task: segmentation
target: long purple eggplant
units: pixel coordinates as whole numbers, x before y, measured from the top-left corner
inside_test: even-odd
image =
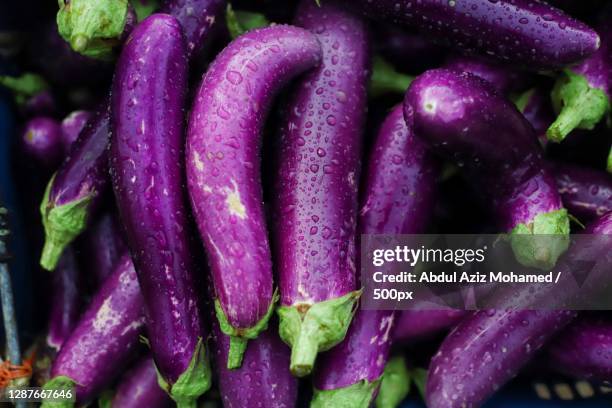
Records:
[[[423,233],[430,219],[434,200],[435,182],[438,166],[431,154],[427,152],[425,146],[405,123],[401,106],[396,106],[385,119],[378,133],[366,171],[363,195],[359,217],[359,234],[410,234]],[[368,407],[374,399],[383,374],[393,336],[394,312],[389,310],[369,311],[359,309],[343,342],[320,356],[314,377],[315,394],[312,405],[318,407],[337,406]]]
[[[526,364],[543,345],[575,318],[577,312],[562,310],[530,310],[516,309],[517,299],[529,309],[545,300],[549,304],[556,302],[561,305],[572,296],[575,281],[571,277],[562,279],[557,285],[525,285],[518,289],[510,287],[498,299],[506,299],[511,306],[505,307],[500,303],[498,310],[480,310],[465,318],[447,337],[430,363],[427,381],[426,399],[428,408],[441,408],[478,407],[500,387],[516,375],[520,368]],[[571,276],[572,259],[579,259],[585,252],[589,257],[606,255],[612,250],[609,240],[587,240],[575,244],[566,255],[568,260],[557,265],[563,276]],[[612,211],[596,220],[585,232],[589,234],[612,234]],[[603,275],[589,278],[592,284],[606,279]]]
[[[132,368],[123,375],[112,401],[111,406],[117,408],[168,408],[172,406],[172,401],[164,390],[159,386],[157,378],[157,373],[154,362],[150,356],[143,358]]]
[[[68,154],[72,145],[76,140],[91,118],[91,112],[84,110],[76,110],[67,115],[61,122],[62,142],[64,149],[64,154]]]
[[[281,297],[278,313],[280,320],[279,329],[281,338],[292,347],[291,370],[294,375],[303,376],[310,373],[318,353],[329,349],[344,339],[361,293],[356,286],[356,250],[355,243],[362,130],[364,125],[370,53],[367,27],[364,21],[332,3],[326,3],[319,7],[311,1],[303,0],[299,5],[294,23],[315,33],[323,49],[323,63],[301,79],[290,98],[282,126],[278,159],[279,165],[275,191],[277,196],[274,201],[275,221],[273,231]]]
[[[549,365],[558,371],[575,378],[593,380],[608,383],[612,382],[612,323],[603,316],[584,316],[579,318],[556,338],[547,350]]]
[[[76,402],[80,405],[86,405],[110,384],[123,369],[137,349],[139,344],[138,339],[144,328],[143,301],[131,258],[126,253],[118,263],[114,271],[93,298],[74,330],[65,341],[51,368],[51,379],[44,388],[54,389],[66,387],[74,387],[76,392]],[[44,402],[42,407],[70,407],[75,403]]]
[[[451,0],[447,1],[431,0],[414,1],[410,0],[358,0],[354,1],[344,0],[350,7],[363,12],[366,16],[417,28],[424,35],[448,43],[468,53],[480,53],[504,61],[522,65],[532,70],[562,67],[578,62],[598,50],[600,40],[596,32],[587,26],[544,2],[529,0],[497,0],[493,1],[473,0]]]
[[[216,366],[222,403],[225,408],[254,408],[258,407],[275,408],[288,408],[295,407],[297,403],[298,379],[292,376],[289,370],[290,350],[287,345],[282,342],[278,335],[276,324],[261,332],[257,338],[251,341],[244,355],[241,368],[232,370],[228,369],[226,363],[230,349],[230,339],[222,333],[217,323],[213,323],[214,344],[216,359]]]
[[[510,233],[510,241],[517,259],[524,265],[547,269],[554,265],[559,255],[566,250],[569,242],[569,220],[558,193],[554,179],[546,167],[538,141],[533,129],[512,103],[494,91],[490,84],[470,74],[439,69],[429,71],[420,76],[411,84],[404,101],[404,113],[407,123],[413,124],[416,134],[428,143],[431,149],[455,162],[481,194],[492,210],[499,228]],[[543,238],[540,234],[551,235]]]
[[[192,406],[197,398],[210,387],[210,369],[205,348],[206,331],[201,321],[196,284],[195,266],[190,247],[192,243],[189,234],[188,210],[184,201],[184,164],[183,157],[184,135],[184,115],[188,64],[182,28],[175,18],[166,14],[153,14],[142,22],[133,30],[124,46],[117,64],[112,93],[112,140],[109,153],[111,177],[116,200],[144,298],[149,340],[153,357],[160,375],[160,382],[179,406]]]
[[[51,179],[48,185],[40,207],[45,234],[45,243],[40,261],[43,268],[50,270],[54,269],[64,249],[68,245],[84,230],[91,215],[99,205],[103,194],[108,184],[107,163],[107,147],[110,136],[109,117],[105,103],[94,115],[72,147],[67,157],[57,172]]]
[[[468,313],[462,310],[447,309],[449,310],[406,310],[399,313],[393,332],[393,341],[403,343],[413,342],[425,339],[446,329],[450,329],[461,321]]]
[[[516,106],[523,114],[535,130],[536,134],[543,145],[546,145],[546,131],[555,118],[553,109],[548,91],[541,87],[536,87],[523,92],[515,101]]]
[[[500,94],[505,95],[513,91],[517,91],[526,81],[525,74],[518,70],[509,67],[498,62],[488,60],[481,57],[453,56],[447,60],[443,67],[449,69],[472,74],[489,82]]]
[[[547,130],[548,139],[560,143],[574,128],[592,130],[610,111],[610,101],[612,89],[612,7],[607,7],[598,13],[599,23],[597,28],[601,41],[601,46],[597,51],[579,64],[564,69],[563,74],[558,80],[552,93],[553,104],[559,115]]]
[[[33,160],[47,171],[54,171],[60,163],[63,156],[63,150],[61,126],[56,120],[48,117],[34,117],[26,123],[22,134],[21,143],[21,147],[26,156]]]
[[[317,39],[307,31],[296,27],[278,25],[249,32],[233,41],[217,57],[202,80],[190,114],[186,155],[188,188],[192,206],[202,239],[206,248],[214,285],[216,314],[222,331],[232,339],[227,363],[229,368],[238,368],[248,340],[256,338],[259,332],[264,331],[277,299],[273,291],[272,264],[263,205],[260,171],[260,146],[264,120],[275,95],[290,80],[319,63],[321,52]]]
[[[577,217],[584,222],[589,222],[612,210],[612,176],[601,171],[565,164],[554,164],[553,171],[557,182],[558,190],[565,206],[571,214]]]
[[[51,293],[51,301],[49,319],[49,326],[46,340],[46,344],[56,351],[60,350],[63,343],[69,336],[77,323],[81,312],[81,307],[83,302],[82,283],[82,274],[78,266],[74,251],[69,247],[64,253],[61,258],[56,273],[52,276]]]

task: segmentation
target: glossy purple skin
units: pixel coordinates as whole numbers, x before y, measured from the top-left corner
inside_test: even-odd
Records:
[[[57,172],[50,190],[48,208],[79,200],[87,196],[91,196],[92,200],[89,205],[90,214],[97,208],[109,183],[107,160],[107,146],[110,140],[110,123],[106,103],[98,109],[72,146],[67,156]]]
[[[279,337],[276,325],[272,325],[255,339],[250,341],[243,358],[241,368],[229,370],[226,366],[229,350],[229,337],[222,334],[217,323],[213,323],[213,341],[215,360],[215,365],[223,407],[229,408],[255,408],[259,407],[274,408],[288,408],[295,407],[297,402],[298,380],[289,371],[290,358],[290,349]]]
[[[157,374],[153,360],[150,356],[143,358],[132,368],[123,375],[120,381],[114,397],[112,401],[112,407],[123,408],[162,408],[174,406],[168,394],[158,385]]]
[[[63,149],[61,137],[61,128],[59,123],[54,119],[46,117],[35,117],[26,123],[21,140],[21,145],[23,150],[27,157],[36,161],[38,165],[43,167],[47,170],[54,170],[61,161],[63,154]]]
[[[586,222],[593,220],[612,210],[612,176],[606,172],[565,164],[557,164],[552,168],[557,182],[558,190],[565,206],[571,214],[579,218],[581,221]]]
[[[165,0],[161,8],[161,12],[169,14],[175,17],[181,25],[186,39],[188,57],[190,57],[198,52],[202,46],[204,41],[209,35],[214,22],[224,18],[224,13],[226,6],[226,0]]]
[[[500,228],[507,231],[522,223],[529,224],[539,214],[561,209],[562,205],[554,179],[545,166],[537,138],[532,127],[513,104],[495,92],[490,84],[470,74],[441,69],[428,71],[415,79],[408,90],[404,102],[404,115],[408,123],[413,123],[416,134],[428,143],[431,149],[456,163],[463,168],[465,174],[482,190],[482,194],[494,212]]]
[[[517,304],[536,305],[542,302],[551,303],[551,299],[558,301],[561,306],[564,300],[571,296],[571,290],[575,284],[573,277],[561,281],[553,288],[548,285],[536,285],[524,286],[518,289],[512,287],[499,298],[506,300],[509,307],[500,306],[497,310],[480,310],[468,316],[448,335],[431,361],[427,381],[426,399],[428,408],[445,408],[478,407],[500,387],[515,376],[518,372],[546,342],[555,337],[558,332],[575,318],[577,312],[560,310],[526,310],[516,309]],[[587,245],[574,245],[568,252],[565,259],[575,259],[586,251],[590,257],[610,253],[609,240],[602,240],[599,245],[589,245],[594,240],[587,240]],[[598,219],[584,231],[589,234],[612,234],[612,211]],[[558,264],[560,270],[569,275],[570,263],[563,261]],[[589,285],[594,288],[600,280],[591,276]],[[529,303],[521,303],[524,299]]]
[[[453,56],[444,64],[444,68],[464,72],[470,73],[489,82],[500,94],[505,95],[512,91],[519,90],[526,80],[525,75],[521,72],[502,64],[479,57]]]
[[[393,341],[403,343],[419,341],[441,332],[458,324],[467,313],[467,311],[450,309],[448,310],[405,310],[400,312],[396,318],[396,322],[393,333]]]
[[[51,301],[49,319],[49,327],[46,341],[47,345],[55,350],[59,350],[65,340],[71,333],[78,321],[81,311],[81,306],[83,302],[81,281],[82,277],[74,254],[72,248],[68,247],[64,252],[58,263],[57,269],[53,272],[51,287]]]
[[[578,319],[557,337],[548,349],[547,353],[549,364],[557,370],[572,377],[606,382],[612,382],[612,324],[609,319],[601,317],[586,317]]]
[[[116,217],[107,212],[86,231],[82,241],[85,255],[88,265],[88,272],[93,278],[95,287],[103,283],[112,271],[121,254],[125,253],[128,249],[123,237],[123,232]]]
[[[264,211],[260,171],[262,127],[271,104],[278,91],[290,80],[318,63],[321,55],[320,47],[315,37],[301,28],[279,25],[251,31],[235,40],[218,55],[201,82],[189,120],[187,148],[187,173],[190,198],[202,239],[206,247],[216,295],[231,325],[237,328],[249,328],[259,321],[269,309],[273,291],[272,264]]]
[[[411,129],[407,127],[403,117],[402,106],[398,104],[383,122],[377,136],[364,176],[365,178],[361,208],[359,215],[359,234],[416,234],[424,231],[431,217],[434,198],[435,182],[438,166],[434,158],[427,152],[423,143],[415,137]],[[342,343],[320,356],[314,379],[315,388],[327,390],[346,387],[363,380],[376,381],[383,373],[392,339],[391,335],[395,312],[386,310],[372,311],[359,309],[356,314],[345,338]]]
[[[63,119],[61,123],[62,138],[62,142],[65,154],[68,154],[71,146],[77,139],[79,135],[89,121],[92,115],[91,112],[83,110],[77,110],[72,112]]]
[[[110,384],[129,362],[139,346],[139,337],[144,330],[143,300],[133,264],[129,255],[125,254],[121,259],[113,272],[94,296],[73,332],[66,340],[56,358],[51,369],[51,377],[66,376],[77,382],[76,391],[77,403],[84,405],[90,401]]]
[[[525,118],[532,126],[541,143],[545,145],[548,141],[546,135],[546,131],[554,121],[555,117],[552,105],[550,99],[550,92],[548,89],[540,88],[535,88],[531,94],[522,112]]]
[[[184,39],[180,25],[174,17],[164,14],[153,14],[141,22],[132,32],[124,46],[116,67],[112,96],[112,124],[113,136],[109,152],[112,183],[130,251],[133,257],[144,299],[148,334],[154,359],[161,374],[172,384],[188,367],[199,340],[206,336],[200,320],[195,282],[194,267],[188,233],[188,210],[183,199],[184,173],[183,163],[185,94],[187,86],[187,61]]]
[[[364,0],[344,1],[352,7],[360,10],[367,16],[409,26],[416,26],[422,34],[439,40],[448,42],[470,54],[478,53],[523,66],[533,70],[563,67],[580,61],[595,52],[599,45],[599,36],[592,29],[544,2],[529,0],[500,0],[494,1],[472,0],[451,1],[425,0],[416,2],[411,0]]]
[[[286,108],[286,114],[281,128],[278,177],[276,183],[274,207],[276,224],[273,231],[276,249],[275,254],[278,265],[281,304],[287,306],[316,303],[343,296],[356,289],[356,249],[355,245],[362,131],[364,126],[366,107],[366,87],[369,76],[370,47],[366,23],[359,18],[331,3],[325,3],[320,7],[310,0],[303,0],[299,6],[294,23],[315,33],[323,49],[323,61],[319,67],[305,75],[296,86]]]

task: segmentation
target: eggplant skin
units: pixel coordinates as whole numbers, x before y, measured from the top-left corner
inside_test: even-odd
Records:
[[[125,372],[120,381],[112,401],[112,407],[123,408],[168,408],[174,406],[167,393],[159,386],[154,362],[150,356],[146,356],[139,361],[129,370]]]
[[[600,43],[599,37],[594,30],[542,1],[526,0],[500,0],[494,1],[472,0],[423,0],[419,1],[407,0],[344,0],[351,8],[362,11],[368,17],[389,21],[403,25],[414,26],[423,34],[429,37],[462,49],[464,53],[479,53],[534,70],[560,68],[581,61],[596,51]]]
[[[459,323],[465,316],[467,312],[460,310],[449,309],[447,310],[407,310],[399,312],[393,332],[393,338],[394,342],[403,343],[409,343],[422,340],[449,329]]]
[[[184,141],[184,108],[187,83],[187,66],[186,49],[181,27],[175,18],[166,14],[153,14],[141,22],[132,32],[124,46],[116,67],[112,96],[112,138],[109,154],[109,162],[114,193],[130,251],[133,257],[145,304],[147,327],[152,354],[161,376],[172,386],[188,368],[193,358],[198,357],[202,341],[206,336],[200,317],[194,263],[190,250],[191,240],[188,234],[188,215],[182,187],[184,183],[183,151]],[[204,368],[198,362],[196,369]]]

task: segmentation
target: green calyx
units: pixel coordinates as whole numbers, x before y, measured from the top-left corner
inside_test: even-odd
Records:
[[[611,147],[607,160],[607,172],[612,174],[612,149]]]
[[[98,398],[97,402],[98,408],[112,408],[112,401],[114,397],[115,393],[111,390],[107,390],[103,392],[102,392]]]
[[[43,226],[45,231],[45,242],[40,261],[40,265],[45,269],[50,271],[54,270],[64,250],[86,227],[89,211],[89,205],[93,196],[93,193],[68,203],[56,206],[52,206],[49,200],[49,194],[55,178],[55,174],[47,186],[40,208]]]
[[[528,104],[531,98],[535,91],[535,87],[520,94],[515,98],[513,98],[513,101],[515,105],[520,112],[524,112],[524,111]]]
[[[101,1],[81,0],[72,0],[67,3],[62,0],[58,0],[60,8],[56,18],[59,33],[71,46],[74,51],[86,56],[98,59],[109,59],[112,55],[112,48],[118,44],[123,33],[127,19],[128,7],[128,0],[105,0]]]
[[[525,266],[538,268],[544,270],[548,270],[554,266],[558,258],[569,247],[569,235],[570,227],[568,214],[566,209],[561,209],[539,214],[538,214],[530,224],[518,224],[510,233],[510,243],[513,251],[518,262]]]
[[[76,381],[66,376],[57,376],[48,381],[42,388],[50,390],[70,390],[74,396]],[[66,400],[44,400],[40,408],[71,408],[75,406],[75,402],[73,397],[72,401]]]
[[[222,332],[230,337],[230,345],[227,364],[227,369],[235,369],[240,367],[242,363],[242,359],[247,346],[248,341],[256,338],[263,331],[267,329],[268,323],[279,297],[278,290],[275,290],[272,297],[270,304],[266,313],[254,326],[247,328],[236,328],[231,325],[218,299],[214,302],[216,314]]]
[[[18,77],[6,76],[0,76],[0,84],[13,92],[18,105],[23,105],[27,100],[29,98],[45,90],[49,89],[48,83],[39,75],[31,73],[25,73]]]
[[[319,352],[328,350],[343,340],[355,312],[362,290],[357,290],[340,297],[313,304],[304,311],[303,305],[279,306],[277,310],[279,318],[279,333],[282,340],[292,348],[290,370],[295,376],[302,377],[307,375],[312,371],[316,357]]]
[[[373,400],[373,397],[380,383],[380,378],[370,382],[363,380],[349,386],[341,388],[328,390],[314,390],[314,394],[310,406],[312,408],[326,408],[330,407],[339,408],[368,408]]]
[[[414,78],[408,75],[399,72],[389,63],[379,56],[375,56],[373,63],[372,72],[369,88],[371,95],[375,97],[390,93],[398,93],[402,94],[406,92],[406,90]]]
[[[556,82],[551,95],[555,109],[559,113],[557,118],[551,125],[547,131],[547,136],[549,140],[556,142],[560,142],[575,128],[592,130],[610,110],[610,101],[605,92],[597,88],[591,87],[586,79],[583,75],[577,74],[568,69],[563,71],[565,75]]]
[[[233,10],[232,5],[228,3],[226,10],[226,24],[232,40],[236,38],[248,31],[257,28],[268,26],[270,23],[264,15],[260,13],[249,12],[245,11],[237,11]]]
[[[376,399],[376,408],[395,408],[403,401],[410,391],[411,382],[411,378],[405,362],[403,356],[397,356],[390,360],[385,367],[378,395]]]
[[[169,395],[176,403],[178,408],[195,408],[197,405],[197,399],[210,388],[212,380],[211,370],[209,360],[207,357],[203,339],[199,338],[188,367],[185,372],[182,373],[174,384],[169,384],[157,370],[157,378],[159,386],[166,391]]]
[[[130,3],[132,6],[136,15],[138,23],[143,20],[154,12],[159,6],[159,2],[156,0],[131,0]]]

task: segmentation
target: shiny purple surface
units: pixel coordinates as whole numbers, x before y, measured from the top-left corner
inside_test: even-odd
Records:
[[[402,105],[395,107],[383,122],[376,139],[364,175],[365,179],[359,221],[360,234],[414,234],[423,232],[430,221],[436,187],[435,183],[438,167],[434,158],[426,150],[422,141],[416,138],[411,129],[407,127],[403,117]],[[364,380],[371,382],[378,379],[383,373],[393,336],[394,312],[386,310],[374,311],[359,309],[356,314],[345,338],[342,343],[320,356],[314,378],[315,388],[326,390],[346,387]]]
[[[310,0],[302,0],[293,23],[313,32],[321,44],[324,59],[319,67],[305,75],[296,85],[287,105],[280,132],[279,165],[274,206],[274,220],[275,258],[277,262],[282,305],[288,306],[303,304],[309,305],[342,296],[356,289],[356,252],[355,243],[362,130],[364,126],[366,106],[366,87],[369,76],[370,53],[367,28],[364,21],[330,3],[325,3],[320,7]]]
[[[158,385],[157,374],[153,360],[149,355],[141,359],[136,365],[126,372],[121,378],[114,397],[112,401],[112,407],[121,408],[162,408],[175,406],[166,392]]]
[[[36,165],[43,167],[47,171],[53,171],[60,162],[63,156],[62,136],[60,124],[54,119],[46,117],[36,117],[29,120],[25,125],[21,139],[21,145],[23,150],[27,157],[36,161]]]
[[[129,255],[124,255],[113,272],[94,296],[74,330],[64,343],[51,368],[51,377],[66,376],[77,382],[76,397],[79,404],[87,404],[109,385],[129,362],[139,346],[139,337],[144,328],[143,301],[134,268]]]
[[[187,84],[187,60],[183,34],[179,23],[174,17],[164,14],[153,14],[136,27],[125,44],[117,64],[112,93],[112,124],[113,136],[109,153],[112,182],[121,219],[126,231],[126,240],[133,258],[144,299],[148,333],[153,356],[160,373],[172,384],[188,367],[199,339],[206,336],[200,320],[196,280],[188,233],[188,210],[184,201],[184,164],[183,160],[185,95]]]
[[[588,222],[593,220],[612,210],[612,175],[605,172],[592,169],[565,164],[555,164],[553,168],[559,192],[565,206],[571,214],[577,217],[584,222]]]
[[[502,95],[506,95],[512,91],[520,90],[526,81],[526,75],[520,71],[511,68],[506,65],[479,57],[453,56],[447,60],[443,67],[447,69],[470,73],[487,81]]]
[[[219,383],[219,389],[224,408],[288,408],[295,407],[297,402],[298,379],[292,376],[289,370],[290,356],[290,348],[280,340],[276,324],[272,324],[255,339],[250,341],[243,358],[241,368],[230,370],[226,367],[229,349],[229,337],[221,333],[217,323],[213,323],[213,341],[216,365],[215,366]]]
[[[88,265],[88,269],[87,273],[91,275],[95,286],[100,285],[112,271],[120,256],[128,249],[123,237],[123,232],[116,217],[107,212],[101,216],[91,227],[87,229],[81,241]]]
[[[604,382],[612,382],[612,321],[603,317],[591,317],[581,316],[556,338],[547,351],[548,360],[550,365],[560,372],[575,378],[592,380]]]
[[[72,112],[63,119],[61,123],[62,137],[62,142],[65,153],[68,154],[71,146],[76,140],[92,116],[91,112],[83,110],[77,110]]]
[[[423,34],[447,43],[468,53],[479,53],[535,70],[547,68],[561,67],[578,62],[593,53],[599,45],[599,38],[591,28],[542,1],[526,0],[452,0],[448,1],[432,0],[415,1],[411,0],[362,0],[352,1],[344,0],[353,8],[363,11],[368,17],[382,19],[409,26],[416,26]]]
[[[576,66],[571,67],[571,71],[584,76],[590,86],[600,89],[610,98],[612,83],[612,9],[609,5],[597,14],[599,22],[596,28],[601,40],[601,46],[596,52]]]
[[[545,145],[548,141],[546,135],[546,131],[553,122],[555,118],[555,116],[550,99],[550,90],[542,88],[535,88],[529,97],[527,103],[522,111],[523,115],[532,126],[541,142]]]
[[[416,134],[428,143],[431,149],[456,163],[479,189],[483,197],[490,205],[495,214],[499,227],[507,231],[522,223],[528,224],[539,214],[563,208],[557,191],[554,179],[545,166],[542,156],[542,151],[532,127],[511,102],[496,93],[488,83],[472,75],[441,69],[427,71],[411,84],[404,101],[404,115],[407,121],[413,123]]]
[[[317,64],[320,59],[320,47],[315,37],[303,29],[290,26],[277,26],[251,31],[230,43],[216,58],[202,80],[190,114],[186,157],[189,194],[201,236],[206,248],[216,295],[231,325],[238,328],[249,328],[259,321],[269,309],[273,291],[271,255],[264,212],[260,171],[262,128],[270,106],[277,93],[288,81]]]
[[[405,343],[419,341],[453,327],[462,320],[467,313],[466,311],[449,309],[450,310],[406,310],[399,312],[396,318],[396,323],[393,332],[393,341]]]

